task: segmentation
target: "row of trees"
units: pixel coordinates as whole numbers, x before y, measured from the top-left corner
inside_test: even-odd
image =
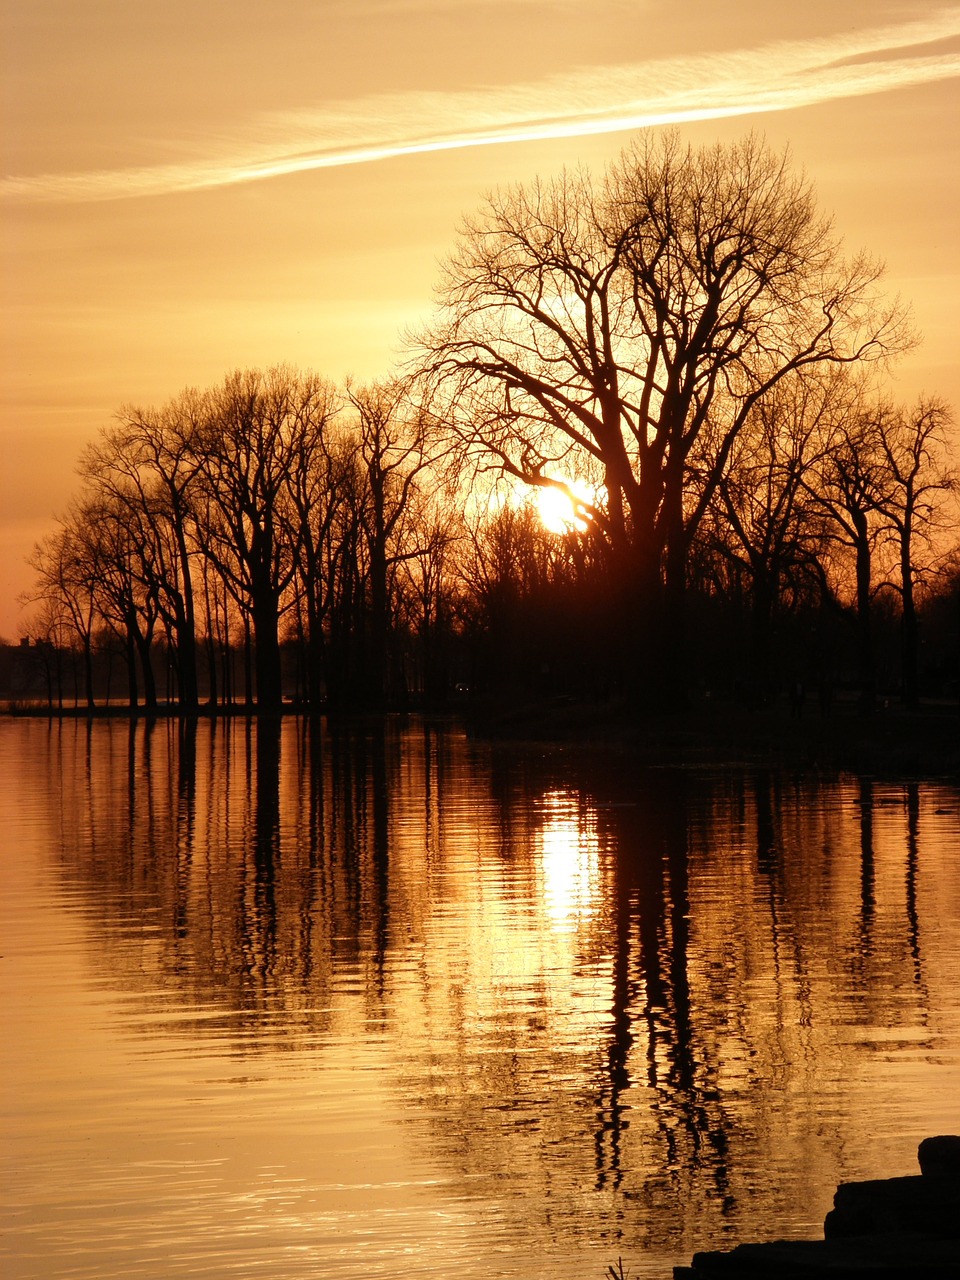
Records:
[[[281,368],[235,373],[208,392],[189,391],[158,411],[126,408],[82,457],[83,491],[57,530],[35,550],[41,629],[50,637],[68,636],[83,656],[85,699],[94,702],[94,646],[104,629],[124,643],[131,704],[158,702],[154,656],[159,648],[172,667],[180,705],[196,710],[202,695],[210,702],[255,702],[265,712],[279,709],[284,694],[281,638],[297,647],[297,690],[307,703],[324,697],[379,706],[386,695],[391,636],[406,622],[427,649],[436,618],[435,567],[447,541],[438,516],[447,503],[435,483],[423,479],[440,452],[434,423],[406,399],[400,383],[339,392],[320,377]],[[243,652],[242,689],[234,688],[234,650]]]
[[[91,700],[94,641],[106,631],[125,644],[131,700],[156,701],[153,653],[170,662],[182,706],[239,697],[276,711],[286,689],[311,704],[382,705],[410,693],[437,698],[456,680],[482,686],[539,685],[674,704],[726,635],[730,678],[747,673],[760,690],[774,684],[812,617],[850,620],[863,705],[875,697],[877,616],[895,596],[901,639],[901,687],[908,703],[919,697],[918,595],[951,589],[945,538],[953,489],[949,410],[933,396],[902,409],[879,394],[879,376],[913,341],[902,306],[879,293],[880,267],[861,256],[848,261],[806,182],[756,139],[694,152],[671,134],[629,147],[599,185],[580,173],[499,193],[462,232],[459,248],[445,266],[436,326],[415,337],[404,378],[357,390],[287,369],[235,373],[210,392],[188,392],[160,410],[126,409],[82,458],[83,494],[35,555],[39,630],[81,652]],[[545,490],[565,495],[570,513],[562,530],[545,527],[534,496]],[[232,654],[244,653],[242,691],[234,687]]]

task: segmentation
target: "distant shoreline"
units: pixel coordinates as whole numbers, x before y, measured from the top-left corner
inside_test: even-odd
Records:
[[[567,751],[617,749],[649,765],[777,767],[817,771],[852,771],[888,777],[929,778],[960,782],[960,706],[954,702],[926,703],[913,712],[892,703],[864,716],[851,704],[841,703],[826,717],[810,707],[797,717],[781,706],[753,710],[734,702],[718,701],[667,714],[635,716],[618,703],[594,703],[560,699],[550,702],[475,705],[438,711],[386,712],[392,720],[413,714],[438,723],[458,723],[474,738]],[[0,703],[3,717],[57,720],[204,720],[258,718],[257,708],[239,704],[227,707],[204,706],[186,713],[173,703],[133,709],[119,704],[49,708],[44,704]],[[293,702],[269,719],[315,716],[337,724],[369,724],[382,718],[369,712],[313,713]]]

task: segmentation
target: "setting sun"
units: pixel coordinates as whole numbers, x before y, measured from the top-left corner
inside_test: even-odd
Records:
[[[551,487],[538,489],[536,500],[538,515],[545,528],[551,533],[562,534],[574,531],[585,531],[587,523],[577,511],[574,500],[569,493],[561,489]],[[582,482],[565,482],[568,490],[576,497],[587,503],[594,501],[594,496]]]

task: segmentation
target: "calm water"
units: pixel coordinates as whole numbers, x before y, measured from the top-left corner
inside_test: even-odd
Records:
[[[920,1137],[960,1129],[960,793],[944,785],[896,786],[758,772],[645,770],[618,759],[487,747],[413,723],[375,734],[336,735],[297,724],[141,725],[0,720],[0,848],[2,859],[3,1274],[5,1278],[431,1277],[598,1280],[619,1254],[635,1275],[663,1277],[695,1249],[774,1235],[818,1234],[838,1180],[913,1171]]]

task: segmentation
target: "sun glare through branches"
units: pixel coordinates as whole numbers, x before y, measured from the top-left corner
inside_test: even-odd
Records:
[[[538,489],[536,497],[537,512],[543,526],[550,532],[556,534],[565,534],[571,532],[583,532],[589,527],[579,509],[579,502],[591,505],[595,504],[597,495],[590,490],[588,486],[578,481],[563,481],[564,488],[552,487],[545,487]]]

